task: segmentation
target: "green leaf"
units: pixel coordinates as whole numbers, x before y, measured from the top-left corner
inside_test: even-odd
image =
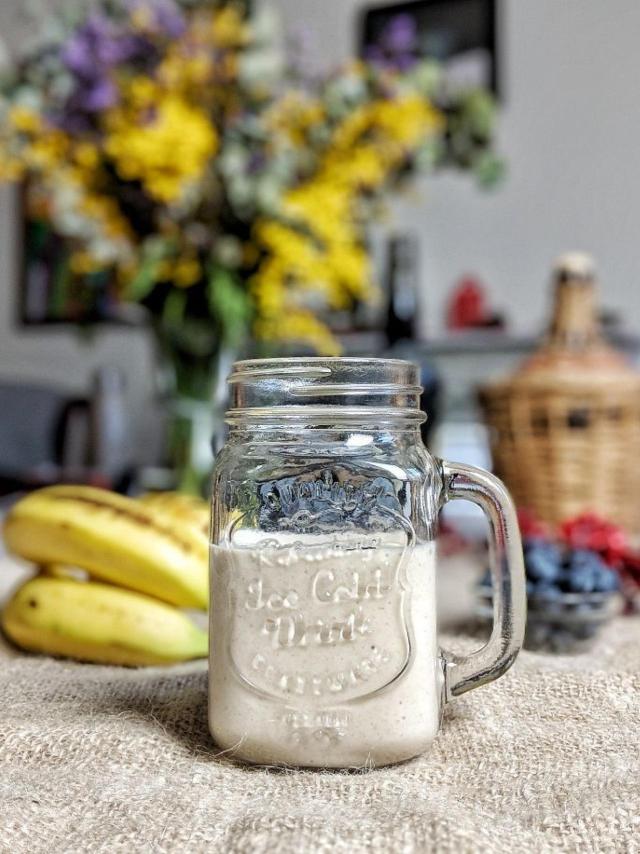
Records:
[[[166,328],[179,327],[184,318],[187,296],[185,291],[173,288],[169,291],[164,303],[162,317],[162,323]]]
[[[502,181],[506,172],[506,166],[505,161],[490,151],[484,151],[475,160],[473,164],[473,170],[480,186],[485,189],[492,189],[498,186]]]
[[[214,265],[211,269],[209,277],[207,293],[210,310],[213,316],[217,319],[222,339],[228,346],[238,346],[246,336],[252,313],[251,299],[239,278],[227,269],[219,265]]]
[[[143,259],[136,273],[130,281],[127,288],[127,295],[130,300],[140,302],[150,293],[158,282],[160,263],[171,254],[171,248],[163,239],[150,239],[144,246]]]
[[[156,259],[147,259],[139,266],[138,270],[127,286],[127,296],[131,301],[140,302],[150,293],[157,282],[158,262]]]

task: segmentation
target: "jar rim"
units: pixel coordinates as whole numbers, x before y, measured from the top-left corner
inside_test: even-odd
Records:
[[[356,410],[365,415],[378,411],[396,414],[409,413],[414,416],[420,415],[420,396],[423,390],[419,382],[419,367],[407,360],[372,357],[283,357],[285,358],[252,359],[235,362],[228,380],[231,390],[230,414],[271,410],[282,412],[286,409],[298,413],[304,410],[335,411]]]
[[[244,359],[234,362],[234,367],[239,366],[261,365],[271,363],[284,364],[331,363],[368,363],[398,365],[417,367],[416,365],[408,360],[394,357],[352,356],[292,356],[290,357],[265,357]]]

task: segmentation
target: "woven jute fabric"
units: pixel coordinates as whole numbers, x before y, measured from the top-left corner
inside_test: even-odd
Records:
[[[467,694],[448,706],[440,735],[428,753],[400,766],[354,772],[306,772],[245,768],[218,752],[207,731],[207,676],[204,662],[172,668],[134,670],[77,664],[23,655],[0,644],[0,853],[25,854],[68,852],[329,852],[575,852],[640,852],[640,619],[617,619],[606,629],[590,653],[572,657],[522,653],[513,669],[497,682]]]

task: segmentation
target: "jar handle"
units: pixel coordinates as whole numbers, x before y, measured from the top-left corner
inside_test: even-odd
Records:
[[[468,465],[440,461],[442,480],[441,504],[458,499],[469,500],[482,508],[488,520],[490,528],[490,560],[493,590],[493,626],[490,638],[484,647],[466,657],[443,652],[445,664],[445,688],[447,700],[494,680],[501,676],[513,663],[522,645],[526,620],[526,598],[523,553],[515,506],[504,484],[488,471]]]

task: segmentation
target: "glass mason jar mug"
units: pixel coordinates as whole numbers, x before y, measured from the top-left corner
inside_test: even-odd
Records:
[[[418,368],[401,360],[296,358],[237,362],[231,375],[232,407],[228,412],[229,438],[215,464],[212,507],[209,722],[214,741],[237,758],[256,763],[325,767],[347,767],[398,762],[422,753],[437,734],[445,701],[498,677],[511,665],[521,645],[525,620],[525,599],[521,544],[514,507],[503,485],[486,471],[433,459],[420,440]],[[441,504],[457,497],[479,503],[490,520],[495,624],[488,644],[466,658],[437,650],[434,538]]]

